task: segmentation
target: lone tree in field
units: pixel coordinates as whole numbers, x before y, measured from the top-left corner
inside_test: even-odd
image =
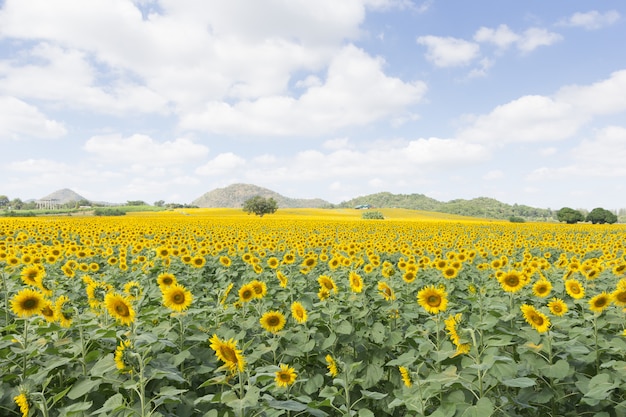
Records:
[[[617,216],[609,210],[597,207],[599,208],[595,208],[587,215],[586,220],[591,222],[594,224],[603,224],[605,223],[612,224],[617,222]]]
[[[243,211],[249,214],[253,213],[261,217],[266,214],[271,214],[275,212],[278,208],[277,202],[272,198],[266,198],[259,196],[255,196],[245,201],[243,207]]]
[[[584,221],[585,219],[584,215],[579,211],[568,207],[564,207],[557,211],[557,219],[561,222],[565,222],[568,224],[574,224],[580,221]]]

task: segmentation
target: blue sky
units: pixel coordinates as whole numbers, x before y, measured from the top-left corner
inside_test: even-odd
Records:
[[[622,0],[596,2],[564,0],[546,2],[438,0],[231,0],[227,1],[179,0],[6,0],[0,3],[0,194],[23,199],[40,198],[60,188],[69,188],[92,200],[116,202],[135,200],[188,203],[206,192],[235,183],[252,183],[294,198],[322,198],[334,204],[374,192],[419,193],[444,201],[481,197],[545,208],[626,208],[626,56],[626,7]]]

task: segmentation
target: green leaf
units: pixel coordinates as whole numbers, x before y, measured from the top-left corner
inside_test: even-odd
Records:
[[[361,390],[360,392],[364,398],[370,398],[375,400],[379,400],[386,397],[389,394],[384,393],[376,392],[365,390]]]
[[[324,341],[320,347],[320,348],[322,351],[326,350],[334,344],[337,338],[336,334],[334,333],[330,333],[326,339]]]
[[[360,409],[358,412],[358,416],[361,417],[375,417],[375,414],[371,411],[368,409]]]
[[[335,329],[336,333],[341,334],[347,335],[352,333],[353,329],[352,325],[347,320],[343,320],[337,325]]]
[[[91,376],[97,377],[101,377],[112,372],[115,373],[116,365],[113,358],[113,354],[108,354],[101,358],[91,369],[90,372]]]
[[[121,393],[117,393],[111,397],[106,400],[102,407],[94,412],[93,414],[98,414],[107,413],[107,415],[111,415],[111,412],[123,407],[123,397]]]
[[[562,359],[547,367],[542,369],[544,375],[551,378],[558,379],[564,379],[569,374],[570,366],[568,362]]]
[[[278,400],[272,400],[268,402],[269,406],[273,408],[292,411],[303,411],[307,409],[307,405],[293,400],[280,401]]]
[[[522,377],[518,378],[508,379],[501,382],[506,386],[511,387],[516,387],[521,388],[533,386],[536,384],[536,380],[526,377]]]
[[[379,322],[375,322],[372,327],[371,332],[371,338],[373,342],[380,344],[385,340],[385,335],[386,329],[384,325]]]
[[[488,417],[492,415],[494,411],[493,405],[491,401],[488,397],[481,397],[476,404],[476,405],[468,407],[462,415],[462,417]]]
[[[69,399],[74,400],[81,397],[89,392],[98,388],[101,382],[101,380],[82,379],[73,384],[67,396]]]
[[[384,374],[384,369],[380,366],[373,364],[369,364],[366,368],[366,373],[364,381],[364,387],[371,387],[377,383],[381,380]]]
[[[86,411],[90,409],[92,405],[91,401],[87,402],[82,402],[74,403],[69,406],[63,408],[62,411],[62,415],[69,416],[80,413],[82,416],[84,411]]]

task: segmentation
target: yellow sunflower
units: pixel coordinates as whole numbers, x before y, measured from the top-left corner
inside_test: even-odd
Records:
[[[363,290],[364,286],[362,277],[352,270],[349,275],[349,280],[351,291],[355,293],[361,293]]]
[[[611,293],[603,292],[593,297],[589,300],[589,307],[591,311],[598,313],[602,313],[605,309],[609,307],[612,302]]]
[[[40,281],[45,274],[45,270],[37,265],[32,265],[24,268],[20,273],[21,278],[23,282],[27,285],[34,286],[38,286]]]
[[[28,398],[24,392],[23,392],[13,398],[14,401],[19,408],[21,413],[22,413],[22,417],[27,417],[29,413],[30,408],[29,407],[29,403]]]
[[[531,325],[531,326],[540,333],[547,332],[550,326],[550,321],[546,315],[535,309],[532,305],[524,304],[520,308],[527,323]]]
[[[190,291],[183,286],[179,284],[175,284],[163,290],[163,305],[177,312],[181,312],[187,309],[192,303],[193,297]]]
[[[245,284],[240,288],[238,293],[239,297],[240,302],[248,302],[255,298],[255,292],[253,286],[250,284]]]
[[[280,262],[276,257],[270,257],[267,261],[267,265],[272,269],[276,269],[279,266]]]
[[[40,310],[40,314],[42,315],[47,322],[55,322],[56,320],[56,313],[53,305],[49,300],[45,299],[44,300],[43,305]]]
[[[547,297],[552,289],[552,284],[546,279],[541,279],[534,283],[532,290],[534,295],[542,298]]]
[[[334,281],[331,277],[324,275],[322,275],[318,277],[318,282],[321,288],[326,290],[329,292],[333,291],[332,292],[336,294],[338,291],[338,289]]]
[[[447,279],[452,279],[458,276],[459,268],[456,268],[452,266],[446,266],[442,271],[443,277]]]
[[[127,351],[133,348],[132,342],[130,340],[120,341],[120,342],[116,349],[114,356],[114,360],[117,368],[120,372],[132,373],[132,366],[128,359],[128,355]]]
[[[308,316],[307,311],[303,305],[299,302],[297,301],[292,303],[291,308],[292,315],[297,322],[302,324],[306,322]]]
[[[227,268],[231,266],[232,263],[231,259],[227,256],[220,256],[219,261],[221,265]]]
[[[402,276],[402,278],[405,282],[409,283],[413,282],[416,278],[416,274],[414,271],[406,270]]]
[[[328,370],[331,376],[334,377],[338,375],[338,368],[336,363],[332,356],[329,353],[325,358],[327,365]]]
[[[254,292],[254,297],[260,299],[264,297],[267,293],[267,287],[265,282],[257,280],[254,280],[250,282],[250,284]]]
[[[206,258],[203,256],[199,256],[199,255],[192,258],[190,265],[195,268],[200,268],[204,267],[206,263]]]
[[[277,386],[285,388],[295,383],[297,376],[295,369],[285,364],[280,364],[280,370],[275,373],[275,382]]]
[[[511,270],[513,271],[506,272],[499,276],[498,279],[504,291],[509,292],[516,292],[522,289],[526,281],[521,272]]]
[[[232,339],[227,340],[221,340],[215,333],[210,340],[210,347],[214,350],[217,357],[220,361],[224,362],[224,366],[233,373],[237,371],[242,372],[244,371],[246,362],[241,350],[237,349],[237,342]]]
[[[425,287],[418,292],[417,297],[419,305],[423,307],[428,313],[433,314],[438,314],[438,313],[446,310],[447,306],[447,294],[444,289],[437,288],[433,285]]]
[[[282,288],[286,288],[288,283],[288,277],[285,275],[280,271],[276,271],[276,276],[280,283],[280,285]]]
[[[224,305],[228,296],[230,293],[235,284],[231,283],[230,283],[225,290],[223,294],[220,299],[220,304]]]
[[[39,314],[45,303],[43,294],[41,292],[28,288],[21,290],[13,296],[10,302],[12,311],[19,317],[29,317],[36,314]]]
[[[263,314],[263,315],[260,319],[260,323],[262,327],[266,330],[271,333],[276,333],[281,330],[285,327],[286,320],[284,316],[281,312],[277,311],[270,311]]]
[[[383,281],[379,281],[377,287],[380,295],[387,301],[392,301],[396,299],[395,294],[393,290],[387,283]]]
[[[556,316],[562,316],[568,311],[568,307],[567,305],[562,299],[554,297],[548,304],[548,308],[549,308],[551,313]]]
[[[567,294],[571,297],[575,299],[580,299],[584,297],[585,293],[585,289],[579,281],[575,279],[568,279],[565,283],[565,287]]]
[[[410,373],[406,367],[400,365],[399,370],[402,380],[405,386],[411,388],[412,384]]]
[[[124,286],[123,290],[126,295],[130,301],[138,300],[142,296],[143,290],[139,283],[136,281],[128,281]]]
[[[115,318],[119,322],[125,325],[129,325],[133,323],[135,318],[135,312],[128,298],[118,293],[111,292],[106,294],[104,302],[111,317]]]
[[[626,306],[626,287],[623,286],[618,283],[617,287],[611,294],[612,299],[614,304],[618,306],[622,307]]]
[[[157,278],[157,282],[162,292],[165,287],[168,287],[177,283],[177,279],[176,278],[173,274],[169,273],[161,273]]]
[[[70,327],[73,319],[74,311],[70,304],[70,300],[68,296],[63,295],[58,297],[55,303],[55,316],[61,326],[61,327],[68,328]]]

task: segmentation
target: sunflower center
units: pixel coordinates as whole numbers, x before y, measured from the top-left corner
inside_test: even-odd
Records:
[[[601,297],[596,300],[594,304],[596,308],[597,307],[600,308],[600,307],[604,307],[607,303],[607,299],[603,297]]]
[[[518,285],[519,283],[519,277],[513,275],[511,276],[507,276],[505,279],[505,283],[509,286],[514,287]]]
[[[427,299],[427,304],[432,307],[436,307],[440,305],[441,303],[441,297],[440,297],[437,295],[430,295]]]
[[[46,306],[41,310],[41,314],[44,316],[48,317],[52,317],[54,314],[53,310],[50,307]]]
[[[580,289],[577,285],[573,285],[570,287],[570,291],[575,294],[579,294],[580,293]]]
[[[237,362],[237,357],[235,351],[231,348],[227,346],[221,346],[220,349],[221,356],[228,361],[235,363]]]
[[[39,302],[40,301],[36,298],[28,298],[23,301],[22,305],[25,310],[30,310],[34,309],[38,306]]]
[[[616,298],[618,301],[623,303],[626,302],[626,291],[620,291],[616,296]]]
[[[115,306],[115,310],[117,314],[123,317],[125,317],[129,315],[129,311],[128,307],[125,304],[119,303]]]
[[[290,376],[289,374],[285,372],[281,372],[280,374],[279,372],[279,379],[282,381],[286,382],[290,381]]]
[[[544,319],[540,316],[536,314],[533,314],[531,317],[532,322],[539,326],[543,325],[544,321]]]
[[[180,304],[184,303],[185,299],[185,298],[184,294],[179,292],[173,295],[172,300],[175,304]]]
[[[172,283],[172,279],[168,277],[162,280],[162,283],[165,285],[171,285]]]

